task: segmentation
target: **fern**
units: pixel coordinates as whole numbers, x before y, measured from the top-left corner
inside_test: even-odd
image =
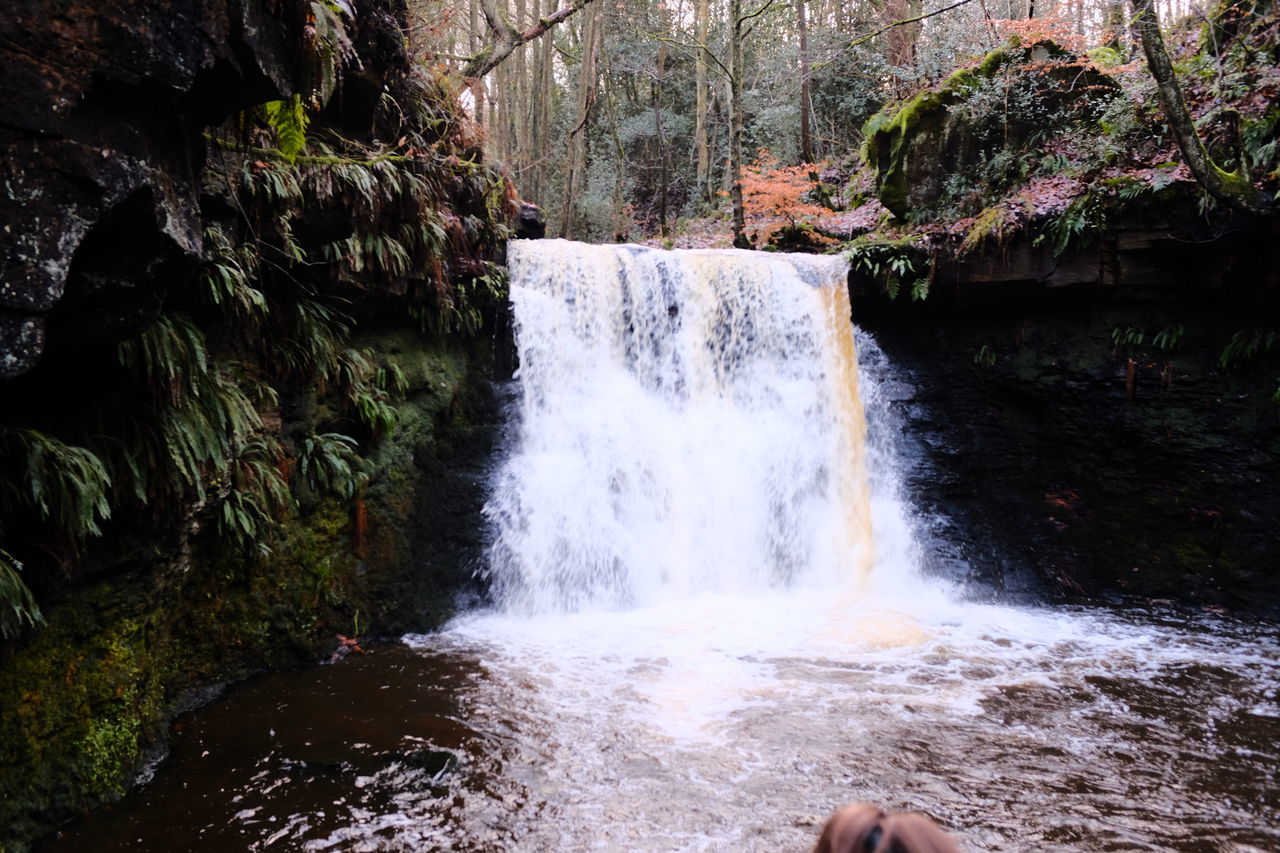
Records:
[[[237,386],[219,376],[210,376],[203,382],[196,398],[186,404],[166,410],[161,417],[161,432],[173,483],[181,485],[202,500],[206,497],[204,475],[206,471],[221,472],[227,468],[253,432],[262,428],[261,419],[253,405]]]
[[[914,298],[920,299],[927,296],[927,285],[923,290],[917,287],[918,279],[914,278],[916,271],[916,261],[912,256],[913,247],[906,241],[883,243],[853,243],[846,252],[852,268],[872,278],[880,280],[890,300],[895,300],[901,291],[904,280],[910,279],[914,282],[911,289]]]
[[[160,398],[166,398],[174,405],[180,405],[185,396],[195,392],[195,383],[208,372],[208,358],[204,333],[185,314],[161,314],[149,327],[136,337],[120,343],[117,347],[117,357],[122,366],[140,375]]]
[[[1184,332],[1182,324],[1171,324],[1163,329],[1155,335],[1152,341],[1153,345],[1158,349],[1166,351],[1173,351],[1179,348],[1181,344]]]
[[[1086,194],[1075,199],[1059,214],[1048,219],[1041,234],[1034,239],[1033,245],[1040,245],[1048,239],[1055,255],[1060,255],[1073,245],[1085,248],[1106,227],[1108,216],[1106,205],[1100,196]]]
[[[359,394],[364,392],[367,382],[376,373],[372,353],[366,349],[346,348],[337,359],[336,379],[345,404],[354,409]]]
[[[354,438],[338,433],[309,434],[304,440],[302,451],[298,459],[299,476],[309,488],[319,493],[331,493],[344,498],[350,498],[367,484],[367,476],[362,470],[362,460],[357,450],[358,445]]]
[[[408,381],[401,367],[393,361],[384,366],[379,366],[375,373],[374,381],[377,387],[402,397],[408,392]]]
[[[1220,354],[1218,362],[1220,367],[1227,369],[1237,369],[1280,346],[1280,332],[1251,329],[1236,332]]]
[[[309,4],[309,25],[305,31],[305,45],[307,61],[304,69],[310,104],[317,109],[323,106],[337,89],[341,65],[356,58],[354,46],[347,31],[347,24],[354,16],[354,10],[348,0],[313,0]]]
[[[26,628],[34,627],[43,622],[43,615],[30,589],[20,575],[24,565],[5,550],[0,549],[0,636],[7,640],[15,638]]]
[[[234,247],[219,227],[210,227],[204,231],[205,257],[198,276],[206,303],[225,309],[254,327],[270,312],[264,293],[254,285],[258,269],[258,255],[251,246]]]
[[[354,405],[355,410],[359,418],[377,435],[391,430],[398,421],[398,413],[396,409],[389,401],[386,393],[378,389],[370,389],[363,387],[356,393]]]
[[[1145,340],[1146,336],[1145,330],[1140,327],[1123,327],[1117,326],[1113,331],[1111,337],[1114,344],[1118,347],[1125,346],[1141,346]]]
[[[111,517],[111,507],[107,497],[112,482],[99,455],[84,447],[70,445],[50,435],[32,429],[13,429],[5,432],[3,444],[6,457],[21,465],[21,475],[0,479],[0,507],[5,517],[18,517],[31,511],[76,545],[85,537],[101,535],[100,523]]]
[[[271,551],[267,535],[276,528],[278,519],[293,505],[293,498],[283,473],[284,455],[278,440],[258,436],[246,441],[230,467],[228,489],[214,517],[219,535],[246,550],[255,550],[264,557]]]
[[[298,377],[318,378],[322,385],[338,377],[340,357],[344,349],[344,342],[353,323],[349,317],[327,306],[311,295],[281,304],[272,315],[281,322],[271,340],[275,348],[273,362],[282,368],[282,373]]]
[[[308,113],[301,96],[296,94],[287,99],[267,102],[262,105],[263,115],[267,124],[275,138],[276,147],[283,159],[290,164],[294,163],[299,154],[305,152],[307,141],[306,136],[310,120]]]

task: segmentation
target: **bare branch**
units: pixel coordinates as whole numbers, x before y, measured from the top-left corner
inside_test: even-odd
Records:
[[[748,13],[739,18],[738,23],[740,25],[767,12],[773,5],[776,0],[766,0],[766,2],[759,8],[756,11]]]
[[[541,36],[556,25],[575,15],[595,0],[574,0],[549,16],[539,19],[535,25],[523,32],[519,31],[501,16],[497,9],[495,0],[482,0],[482,12],[490,33],[489,40],[483,48],[470,58],[463,71],[463,76],[470,79],[482,78],[505,60],[519,47]]]
[[[707,45],[695,42],[684,42],[668,36],[653,33],[649,36],[660,42],[668,43],[684,49],[691,49],[703,52],[720,70],[727,77],[731,72],[727,67],[720,59]]]
[[[865,43],[894,28],[921,21],[967,4],[974,0],[959,0],[959,1],[937,10],[914,17],[893,22],[867,35],[858,38],[848,44],[847,48],[853,48]]]

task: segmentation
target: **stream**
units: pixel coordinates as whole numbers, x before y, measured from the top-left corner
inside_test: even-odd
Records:
[[[1280,849],[1280,626],[1167,607],[1111,609],[992,604],[983,591],[932,579],[916,531],[921,525],[898,485],[897,423],[880,390],[893,369],[850,324],[843,259],[719,251],[677,252],[539,241],[512,243],[510,262],[521,366],[510,442],[496,466],[489,505],[491,606],[459,617],[439,631],[375,645],[338,663],[259,677],[175,724],[171,754],[141,789],[49,842],[47,850],[566,851],[805,851],[833,809],[857,800],[927,812],[972,851],[1264,851]]]

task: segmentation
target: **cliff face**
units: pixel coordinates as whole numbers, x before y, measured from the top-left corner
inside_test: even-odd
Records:
[[[270,666],[328,656],[334,635],[424,630],[448,614],[478,555],[482,476],[498,416],[489,388],[493,360],[491,327],[503,285],[498,267],[511,193],[504,178],[484,165],[447,86],[410,62],[403,0],[349,3],[282,0],[100,4],[29,0],[0,17],[0,401],[0,708],[0,850],[23,849],[44,830],[125,789],[146,758],[162,751],[166,718],[228,679]],[[10,584],[16,578],[29,586],[45,620],[34,627],[9,615],[33,612]]]
[[[1093,244],[1060,254],[1022,240],[938,266],[927,301],[889,300],[878,283],[855,277],[855,318],[912,377],[912,389],[898,395],[906,441],[915,441],[929,462],[913,473],[910,488],[919,504],[951,521],[941,535],[958,538],[963,554],[989,583],[1017,595],[1038,584],[1063,599],[1092,600],[1114,596],[1171,600],[1275,615],[1280,609],[1280,584],[1275,569],[1276,530],[1280,530],[1280,495],[1273,487],[1280,473],[1280,352],[1264,344],[1267,325],[1280,313],[1280,231],[1274,221],[1209,225],[1190,207],[1173,206],[1113,223]]]
[[[202,247],[199,195],[205,148],[202,131],[245,107],[293,93],[299,59],[295,23],[263,2],[143,2],[126,5],[27,0],[7,10],[0,27],[0,152],[0,230],[5,235],[0,252],[0,378],[21,374],[35,365],[45,347],[49,314],[71,293],[69,312],[84,313],[107,327],[130,322],[131,307],[148,300],[151,279],[167,268],[193,264]]]

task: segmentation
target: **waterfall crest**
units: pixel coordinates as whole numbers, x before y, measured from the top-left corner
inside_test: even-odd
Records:
[[[637,606],[709,592],[742,592],[777,586],[860,586],[875,561],[863,415],[843,258],[721,250],[671,252],[632,246],[603,246],[557,241],[512,241],[509,254],[521,393],[516,446],[498,473],[486,512],[493,534],[489,573],[499,604],[508,611],[534,613]]]

